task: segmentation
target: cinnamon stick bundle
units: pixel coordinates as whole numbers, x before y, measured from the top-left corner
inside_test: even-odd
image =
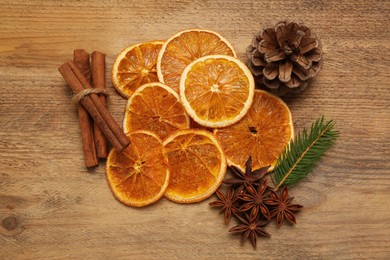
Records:
[[[105,136],[112,145],[119,151],[123,150],[125,148],[130,144],[129,140],[123,132],[112,116],[101,102],[97,94],[91,93],[92,88],[89,82],[85,78],[77,67],[72,61],[68,61],[59,67],[59,71],[72,90],[76,94],[90,92],[80,98],[80,102],[83,106],[85,108],[102,131]]]
[[[94,51],[91,55],[92,73],[92,83],[93,88],[100,89],[106,89],[105,82],[105,54],[98,51]],[[94,138],[96,149],[96,151],[98,158],[107,158],[108,154],[108,147],[106,139],[100,129],[95,122],[93,127],[94,133]],[[106,106],[106,99],[105,95],[99,95],[99,98],[103,105]]]
[[[83,148],[85,165],[88,168],[96,167],[99,163],[95,147],[94,139],[93,134],[93,126],[91,117],[82,105],[78,103],[78,113],[80,124],[82,139]],[[89,83],[91,79],[90,56],[84,49],[75,49],[74,52],[73,59],[75,64],[80,70],[86,79]]]

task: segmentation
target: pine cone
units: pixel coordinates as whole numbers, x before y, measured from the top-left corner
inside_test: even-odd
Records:
[[[273,28],[266,28],[253,37],[252,44],[247,47],[247,55],[250,60],[248,66],[254,76],[258,86],[265,86],[273,93],[280,96],[290,93],[298,93],[304,90],[308,84],[308,80],[318,74],[322,66],[322,47],[320,41],[312,31],[307,26],[293,22],[285,22],[280,22]]]

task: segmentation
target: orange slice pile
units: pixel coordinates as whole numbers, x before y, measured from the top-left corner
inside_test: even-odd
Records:
[[[271,166],[269,170],[270,172],[276,163],[279,156],[286,147],[293,136],[294,131],[292,119],[290,111],[285,103],[279,98],[267,92],[256,89],[252,105],[247,114],[237,123],[228,127],[214,130],[214,134],[217,138],[221,145],[227,158],[229,165],[233,165],[245,171],[245,163],[251,155],[252,156],[253,170],[267,166]]]
[[[248,68],[238,59],[232,45],[219,34],[209,30],[192,29],[182,31],[174,35],[165,42],[157,41],[133,45],[123,50],[117,57],[112,70],[112,80],[115,87],[122,96],[128,98],[123,126],[132,144],[121,152],[112,149],[107,160],[107,179],[113,193],[118,200],[129,206],[141,207],[151,204],[163,196],[176,203],[190,203],[199,202],[209,197],[217,190],[225,176],[227,164],[236,166],[245,172],[245,163],[251,155],[253,170],[268,166],[270,172],[293,136],[294,132],[291,114],[286,104],[279,98],[267,92],[255,89],[254,79]]]
[[[204,130],[186,129],[188,130],[180,130],[174,133],[164,141],[164,146],[170,169],[171,175],[168,187],[165,194],[168,199],[180,203],[189,203],[198,202],[211,196],[220,185],[226,173],[226,160],[223,152],[215,137],[211,133]]]
[[[129,99],[127,103],[126,111],[123,124],[123,128],[125,132],[140,130],[147,130],[153,132],[162,139],[166,138],[170,134],[175,130],[189,128],[190,124],[189,117],[180,101],[178,94],[170,88],[161,83],[147,83],[146,84],[137,89]]]
[[[130,146],[120,152],[114,149],[111,150],[106,163],[106,172],[108,182],[115,197],[124,204],[135,207],[140,207],[148,205],[156,201],[163,196],[168,186],[169,178],[169,170],[163,148],[162,141],[153,133],[145,131],[139,131],[126,134],[131,142]]]
[[[198,59],[189,64],[182,73],[180,84],[180,96],[186,110],[193,120],[201,125],[209,127],[224,127],[235,123],[241,119],[247,112],[252,102],[253,98],[255,85],[253,77],[247,66],[234,57],[223,55],[210,55]]]
[[[174,35],[165,42],[160,51],[157,62],[157,72],[159,81],[173,88],[177,93],[179,90],[180,76],[185,67],[193,61],[203,56],[216,54],[229,55],[236,57],[236,53],[230,43],[218,33],[213,31],[201,29],[191,29],[182,31]]]
[[[158,80],[156,69],[156,65],[158,54],[164,42],[162,41],[155,41],[153,42],[149,42],[137,44],[128,47],[121,51],[121,52],[117,57],[112,68],[112,81],[115,88],[123,97],[128,98],[131,96],[133,92],[143,84],[153,82],[157,82]]]

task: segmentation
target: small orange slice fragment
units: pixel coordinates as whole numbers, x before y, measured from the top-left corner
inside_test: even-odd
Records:
[[[280,155],[293,137],[294,133],[292,118],[290,111],[286,104],[279,98],[267,92],[256,89],[252,105],[248,112],[241,121],[228,127],[214,130],[214,134],[220,143],[226,156],[229,165],[233,165],[245,171],[245,163],[251,155],[252,158],[252,166],[253,170],[267,166],[271,166],[269,172],[273,169]]]
[[[220,185],[226,173],[226,160],[221,148],[213,134],[204,130],[187,129],[177,131],[168,137],[164,142],[164,146],[170,169],[171,175],[170,182],[165,194],[167,198],[175,202],[182,203],[192,203],[201,201],[211,196]]]
[[[233,57],[225,55],[210,55],[198,59],[194,61],[186,67],[182,74],[180,84],[180,97],[187,112],[195,122],[201,125],[209,127],[224,127],[235,123],[241,119],[249,109],[253,99],[255,85],[253,77],[251,73],[244,63]]]
[[[132,143],[127,148],[120,152],[114,149],[111,150],[107,159],[106,168],[106,173],[108,182],[114,196],[121,202],[129,206],[140,207],[148,205],[156,201],[163,196],[168,186],[169,178],[169,168],[164,153],[162,141],[153,133],[145,131],[138,131],[126,134]]]
[[[145,130],[153,132],[163,140],[171,133],[179,129],[189,128],[190,124],[190,119],[183,106],[180,101],[178,94],[169,87],[163,84],[155,82],[146,84],[137,89],[129,99],[127,103],[123,126],[125,132],[140,130]]]
[[[152,42],[147,42],[133,45],[126,48],[120,52],[115,61],[112,68],[112,82],[116,90],[125,98],[129,98],[135,90],[145,83],[158,82],[157,72],[156,71],[156,65],[158,54],[164,42],[162,41],[156,41]]]
[[[236,53],[231,44],[223,37],[218,33],[210,30],[200,29],[189,29],[177,33],[167,40],[162,47],[159,54],[157,62],[157,72],[159,81],[173,88],[177,92],[179,92],[179,87],[180,77],[185,67],[193,61],[203,56],[216,54],[229,55],[236,57]]]

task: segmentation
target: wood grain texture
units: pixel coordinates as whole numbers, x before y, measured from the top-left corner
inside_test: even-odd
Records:
[[[281,1],[277,0],[196,1],[192,0],[98,1],[12,1],[0,0],[0,247],[0,259],[256,259],[260,258],[283,259],[390,259],[390,42],[389,1],[349,0],[334,1],[316,0]],[[210,200],[195,205],[178,205],[163,199],[149,208],[138,209],[128,208],[115,200],[106,183],[104,163],[92,171],[85,171],[79,125],[75,106],[70,102],[71,94],[57,70],[58,66],[72,57],[73,49],[82,48],[89,52],[98,50],[107,54],[107,87],[111,95],[107,105],[118,122],[122,121],[126,101],[116,93],[110,81],[110,68],[116,55],[127,45],[157,39],[165,39],[177,31],[194,27],[208,28],[219,32],[233,44],[242,60],[246,60],[244,52],[252,37],[262,26],[270,25],[285,19],[304,22],[313,29],[322,40],[324,51],[324,68],[303,94],[286,100],[291,109],[296,128],[301,129],[322,114],[335,120],[342,135],[309,177],[291,190],[296,202],[306,206],[297,217],[298,225],[277,228],[273,225],[267,227],[273,238],[259,241],[257,250],[253,250],[248,242],[241,246],[238,238],[228,233],[221,216],[207,205]]]

